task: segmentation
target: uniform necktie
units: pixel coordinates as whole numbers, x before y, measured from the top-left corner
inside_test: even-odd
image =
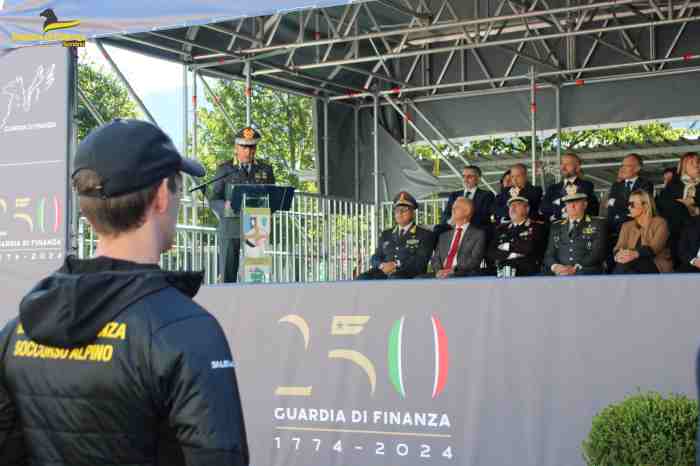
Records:
[[[633,187],[633,181],[629,180],[627,181],[626,182],[626,188],[628,192],[631,192]]]
[[[457,227],[452,244],[445,263],[445,267],[450,270],[453,266],[453,263],[457,253],[460,244],[462,233],[462,227]]]
[[[575,231],[578,224],[578,220],[575,220],[570,223],[569,232],[569,236],[572,237],[574,232]]]

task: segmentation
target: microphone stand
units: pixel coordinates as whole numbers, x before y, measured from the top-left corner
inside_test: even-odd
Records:
[[[216,182],[229,176],[232,173],[228,172],[205,182],[193,187],[194,188],[189,189],[188,193],[192,193],[197,191],[201,191],[201,199],[202,209],[205,210],[207,206],[207,200],[206,191],[207,187]],[[204,271],[204,250],[205,252],[204,243],[203,239],[200,243],[200,254],[202,266],[202,270]],[[218,250],[217,252],[217,262],[218,260]],[[214,277],[216,282],[217,277]]]

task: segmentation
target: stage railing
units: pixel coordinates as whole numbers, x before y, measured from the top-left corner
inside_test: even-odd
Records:
[[[270,249],[273,259],[272,281],[278,283],[350,280],[358,273],[369,268],[369,261],[376,241],[375,210],[373,205],[341,199],[323,197],[316,194],[298,193],[289,211],[275,213],[272,219]],[[219,246],[215,226],[198,226],[178,224],[175,241],[171,250],[161,256],[161,267],[166,270],[205,270],[205,283],[212,284],[219,282],[218,257]],[[88,222],[83,217],[79,225],[78,256],[93,257],[98,240]]]
[[[440,223],[440,218],[447,202],[447,198],[430,198],[426,199],[418,200],[418,208],[416,212],[416,221],[418,225],[431,226]],[[393,211],[392,202],[384,202],[381,209],[380,222],[381,230],[388,229],[394,225]]]
[[[273,282],[303,282],[349,280],[368,266],[377,236],[374,216],[375,210],[373,205],[336,198],[323,197],[315,194],[300,193],[295,196],[292,207],[289,211],[276,213],[273,217],[272,228]]]

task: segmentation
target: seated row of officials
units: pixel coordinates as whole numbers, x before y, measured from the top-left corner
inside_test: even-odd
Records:
[[[612,273],[647,273],[700,271],[700,218],[689,209],[697,209],[697,178],[698,154],[685,154],[679,165],[679,174],[657,198],[662,209],[657,209],[652,193],[653,185],[639,176],[642,160],[634,153],[624,158],[620,171],[621,179],[612,186],[607,206],[608,220],[597,217],[599,207],[593,184],[580,176],[580,160],[574,153],[562,157],[562,182],[552,185],[543,196],[540,188],[527,183],[527,169],[520,164],[511,168],[512,188],[503,190],[497,197],[478,187],[480,172],[477,166],[464,169],[465,190],[451,193],[440,223],[432,231],[415,225],[416,201],[408,192],[400,192],[394,200],[396,227],[382,233],[370,270],[360,275],[358,279],[470,276],[496,273],[511,276],[544,274],[563,275]],[[685,210],[683,220],[665,218],[670,200],[675,210]]]

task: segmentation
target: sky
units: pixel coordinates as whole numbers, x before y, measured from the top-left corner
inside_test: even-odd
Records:
[[[183,77],[182,65],[149,57],[132,52],[106,45],[105,48],[155,119],[159,126],[166,131],[177,145],[181,148],[183,137],[183,99],[182,95]],[[93,44],[88,42],[85,49],[81,53],[81,59],[84,54],[90,61],[103,66],[105,71],[111,71],[109,65],[102,55],[101,51]],[[199,92],[201,94],[201,86]]]

